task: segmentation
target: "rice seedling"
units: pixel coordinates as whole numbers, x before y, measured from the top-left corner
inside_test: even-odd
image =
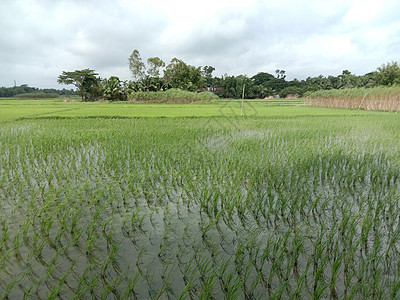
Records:
[[[143,298],[200,298],[253,299],[269,297],[279,299],[322,298],[397,298],[399,293],[400,185],[400,122],[396,113],[337,110],[298,106],[277,107],[257,101],[258,115],[237,120],[232,114],[211,118],[211,109],[221,109],[221,104],[193,104],[205,114],[197,117],[158,118],[150,117],[110,119],[94,105],[90,115],[56,112],[57,116],[66,118],[35,118],[0,121],[0,297],[21,298]],[[185,109],[186,116],[190,116],[188,107],[179,108],[163,106],[164,111]],[[117,105],[109,104],[108,108],[115,114]],[[226,102],[230,109],[238,103]],[[142,106],[127,103],[140,110]]]

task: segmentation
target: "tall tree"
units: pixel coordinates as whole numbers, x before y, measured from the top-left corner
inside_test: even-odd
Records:
[[[212,74],[215,69],[213,66],[204,66],[202,72],[206,80],[206,83],[208,87],[212,87],[214,86],[213,81]]]
[[[134,79],[137,80],[138,80],[144,77],[145,71],[145,65],[141,59],[139,51],[136,49],[135,49],[130,56],[128,61],[129,63],[129,68],[131,72]]]
[[[83,101],[87,101],[91,99],[90,95],[97,83],[97,79],[96,75],[98,75],[94,70],[88,69],[84,69],[82,70],[76,70],[71,72],[63,71],[61,75],[59,75],[57,82],[60,84],[64,84],[68,85],[72,84],[76,86]]]
[[[204,86],[204,79],[201,75],[201,71],[200,67],[196,67],[188,65],[180,59],[173,58],[170,63],[166,68],[164,75],[165,80],[169,84],[174,88],[178,88],[184,90],[195,91],[199,88]]]
[[[251,78],[254,82],[255,85],[262,85],[269,81],[274,79],[275,77],[271,74],[264,72],[259,72]]]
[[[162,60],[158,57],[152,57],[147,59],[147,62],[149,66],[149,68],[147,72],[150,77],[159,77],[160,75],[160,68],[166,67],[165,66],[165,64],[163,60]]]

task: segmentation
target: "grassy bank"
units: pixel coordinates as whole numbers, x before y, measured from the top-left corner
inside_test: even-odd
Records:
[[[306,99],[305,104],[312,106],[331,107],[350,108],[354,108],[370,110],[396,111],[400,111],[400,86],[385,87],[381,86],[380,87],[368,88],[362,88],[322,90],[306,94]]]
[[[328,299],[353,299],[398,298],[400,282],[400,234],[400,122],[397,114],[389,112],[363,111],[269,104],[265,102],[245,102],[247,116],[240,119],[240,102],[232,101],[204,104],[68,103],[46,100],[12,102],[0,102],[0,113],[5,109],[8,113],[0,116],[0,272],[0,298],[85,299],[89,298],[176,299]]]

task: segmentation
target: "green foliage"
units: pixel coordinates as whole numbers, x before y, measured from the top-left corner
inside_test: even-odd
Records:
[[[260,72],[258,73],[252,77],[252,81],[253,80],[255,85],[263,85],[274,79],[275,77],[271,74],[264,72]]]
[[[391,63],[383,64],[380,68],[379,66],[376,73],[375,71],[375,75],[374,78],[376,82],[377,85],[389,85],[400,84],[400,67],[398,63],[392,61]]]
[[[103,90],[101,80],[100,78],[93,76],[88,76],[83,80],[82,93],[82,97],[83,101],[95,101],[100,99],[103,95]]]
[[[158,57],[152,57],[150,58],[147,59],[148,66],[149,64],[148,75],[151,77],[159,77],[160,75],[160,68],[166,67],[165,66],[165,64],[163,60],[162,60]]]
[[[163,91],[170,87],[163,79],[159,77],[154,77],[146,76],[136,83],[138,84],[137,85],[135,91],[155,92],[159,91]]]
[[[0,87],[0,97],[14,97],[17,95],[19,96],[23,94],[39,93],[43,93],[44,98],[49,98],[48,94],[53,95],[50,97],[65,96],[70,96],[75,94],[75,92],[71,89],[60,89],[62,90],[54,89],[41,89],[33,87],[29,87],[28,85],[24,84],[23,85],[11,87]]]
[[[105,100],[120,101],[127,101],[127,95],[128,91],[127,90],[122,84],[122,83],[119,78],[115,76],[111,76],[109,79],[105,79],[102,81],[103,97]]]
[[[24,84],[20,86],[8,87],[1,87],[0,90],[0,97],[13,97],[18,94],[21,94],[38,92],[38,89],[33,87],[29,87],[28,85]]]
[[[166,68],[164,75],[165,80],[169,84],[174,88],[191,91],[196,91],[200,88],[205,86],[205,79],[201,76],[202,72],[200,67],[196,67],[188,65],[181,60],[177,59],[178,58],[173,58],[170,63]]]
[[[202,75],[205,77],[206,81],[207,88],[208,87],[213,87],[214,85],[214,81],[212,77],[212,74],[215,69],[213,66],[204,66],[202,71]]]
[[[94,70],[88,69],[81,70],[76,70],[71,72],[63,71],[61,75],[59,75],[58,80],[58,84],[64,84],[68,85],[72,84],[76,86],[83,101],[91,101],[95,100],[98,95],[100,94],[99,89],[99,79],[95,76],[98,75]]]
[[[251,99],[256,97],[256,92],[254,83],[251,79],[244,75],[237,76],[225,76],[222,85],[223,90],[222,94],[224,98],[235,98],[237,99],[242,98],[243,90],[244,87],[244,94],[245,98]]]
[[[145,65],[142,61],[139,51],[136,49],[135,49],[130,56],[128,60],[129,66],[129,71],[130,69],[132,75],[135,80],[139,80],[140,79],[144,76],[145,72]]]

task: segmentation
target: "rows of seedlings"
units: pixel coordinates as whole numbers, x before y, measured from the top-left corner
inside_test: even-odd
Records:
[[[101,120],[44,120],[33,123],[25,122],[3,125],[0,131],[0,286],[1,298],[75,299],[90,298],[175,299],[288,299],[397,298],[400,285],[400,177],[398,144],[384,145],[366,133],[345,131],[328,133],[318,128],[303,127],[301,122],[283,126],[277,122],[266,126],[260,118],[248,119],[233,128],[203,127],[204,119],[153,119]]]

